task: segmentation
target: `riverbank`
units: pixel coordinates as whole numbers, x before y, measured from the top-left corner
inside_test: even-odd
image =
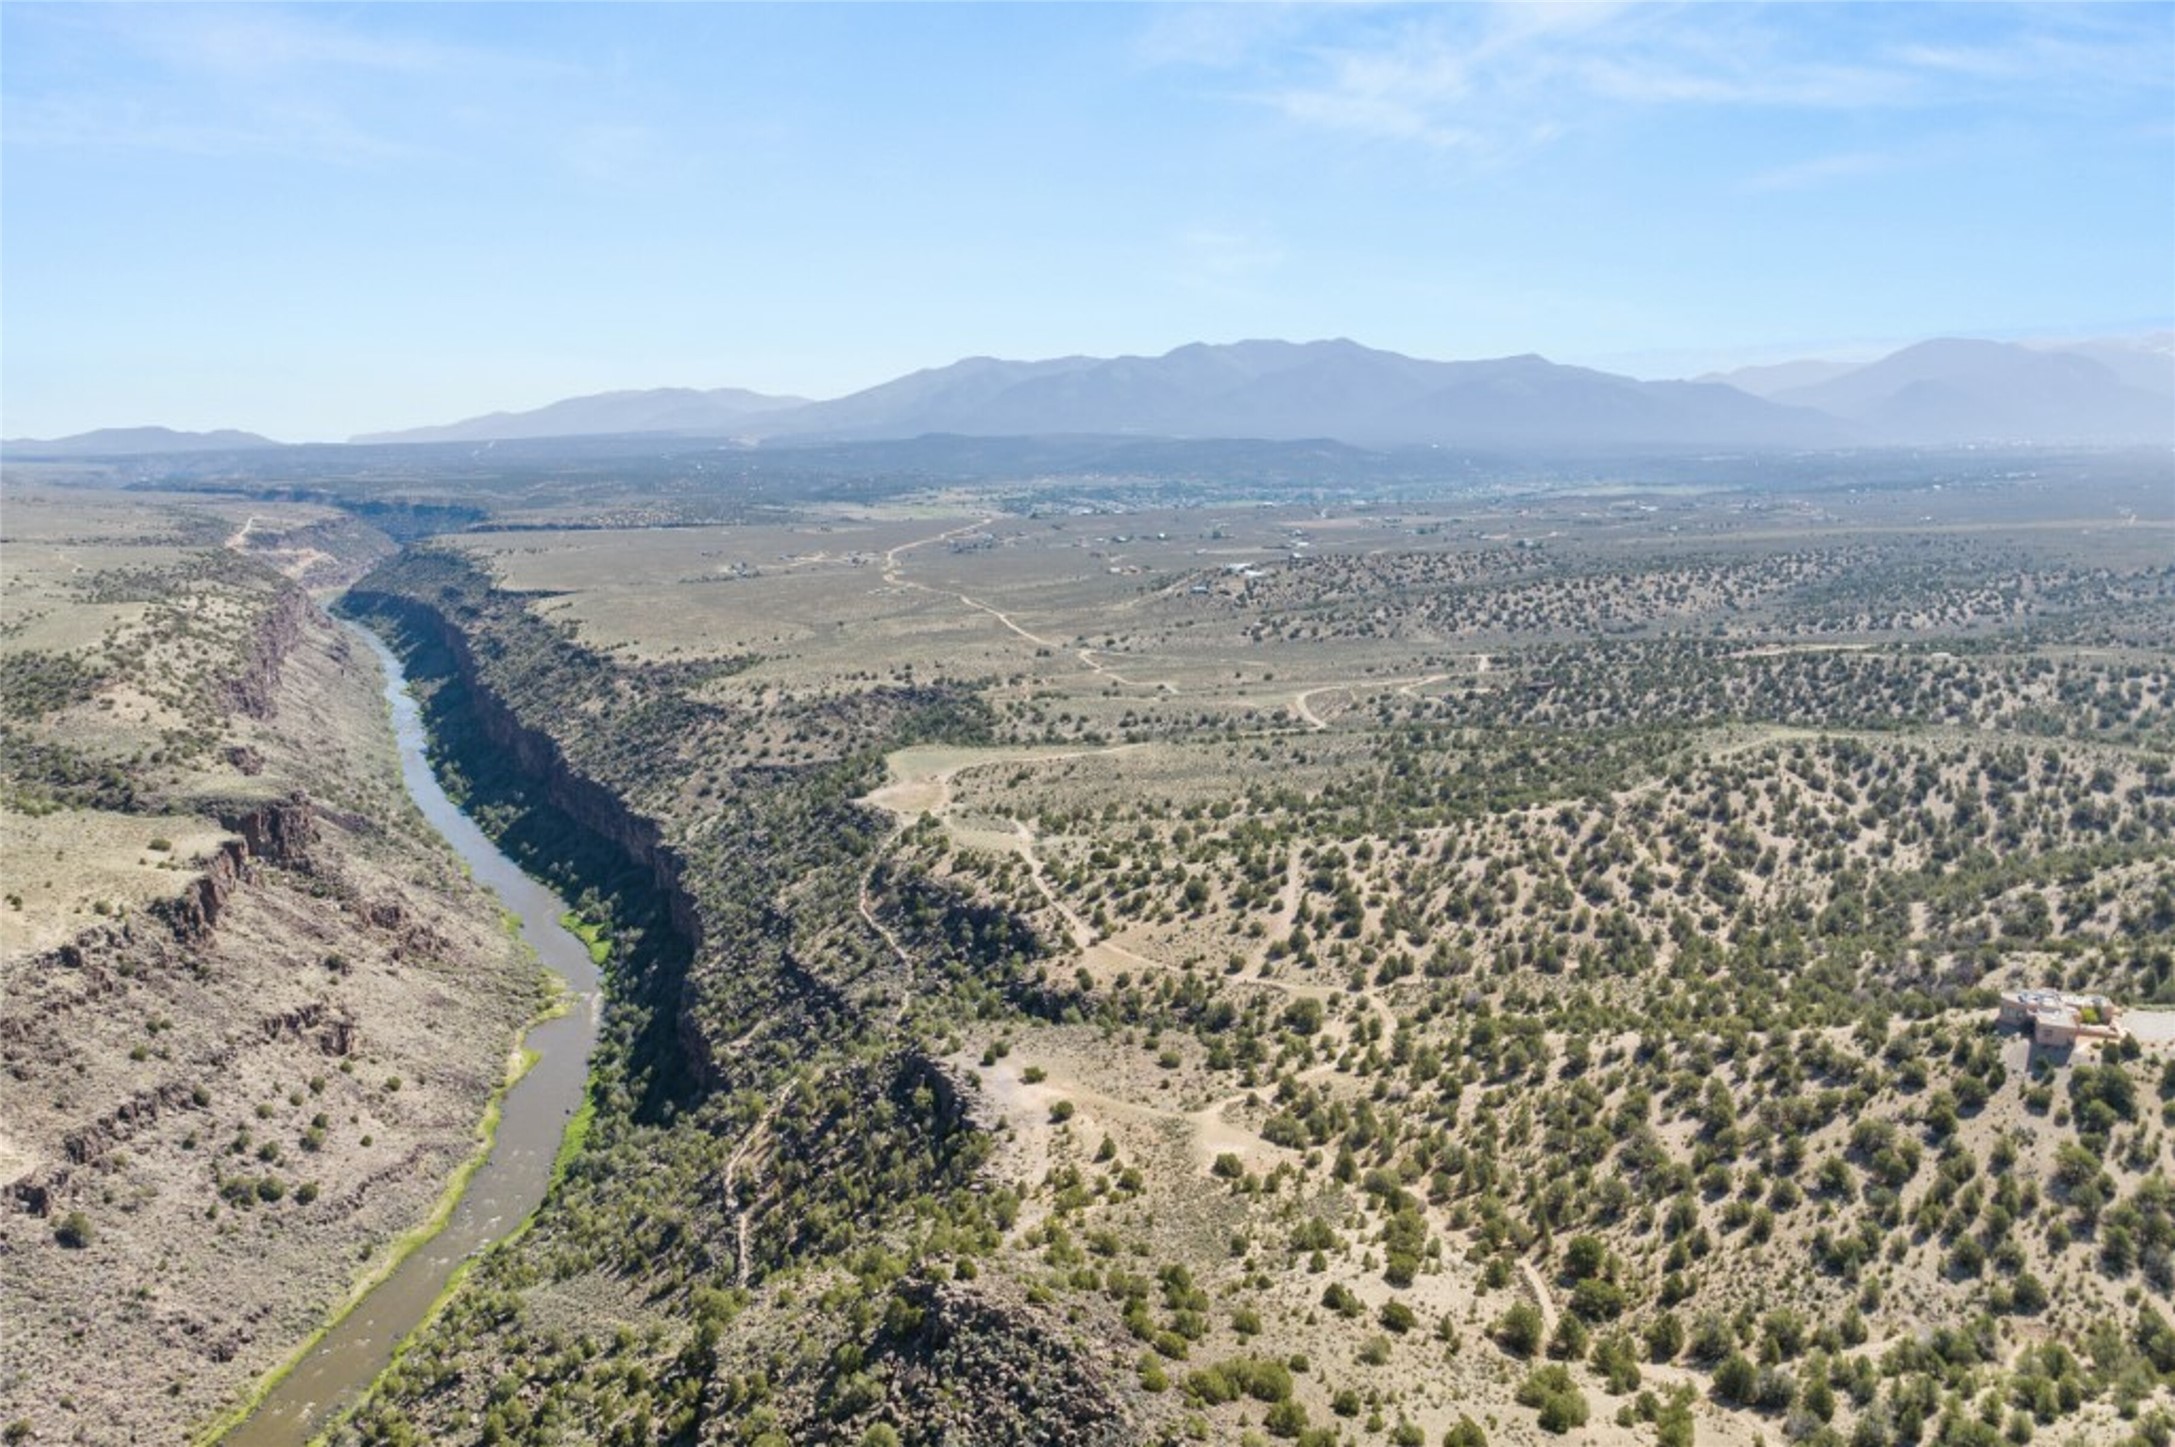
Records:
[[[516,1232],[541,1201],[559,1164],[569,1124],[581,1108],[600,1015],[599,973],[588,943],[559,923],[570,911],[565,901],[521,871],[450,798],[430,765],[420,709],[408,692],[402,662],[376,635],[358,627],[354,632],[379,658],[405,786],[417,807],[484,886],[492,890],[540,964],[562,983],[553,1008],[531,1023],[504,1083],[487,1107],[478,1131],[479,1148],[449,1179],[433,1214],[389,1249],[384,1261],[298,1353],[253,1391],[252,1400],[199,1438],[240,1447],[280,1447],[319,1437],[393,1361],[400,1344],[435,1311],[473,1258]]]
[[[254,1416],[303,1361],[418,1249],[439,1235],[494,1146],[506,1094],[539,1059],[535,1052],[519,1044],[510,1057],[505,1081],[489,1100],[477,1128],[475,1150],[447,1180],[429,1216],[391,1244],[381,1259],[359,1276],[344,1302],[283,1361],[253,1387],[245,1399],[200,1430],[192,1440],[199,1447],[211,1447]],[[563,989],[548,1008],[522,1027],[522,1034],[568,1008]]]

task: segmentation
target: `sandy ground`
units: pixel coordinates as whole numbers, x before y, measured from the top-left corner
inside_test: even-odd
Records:
[[[47,951],[106,919],[124,919],[157,901],[174,898],[194,885],[201,863],[232,837],[216,821],[188,815],[133,815],[90,810],[65,810],[36,817],[0,812],[0,886],[8,897],[0,903],[0,960]]]
[[[2175,1009],[2136,1009],[2124,1013],[2121,1019],[2123,1026],[2142,1044],[2162,1047],[2175,1046]]]

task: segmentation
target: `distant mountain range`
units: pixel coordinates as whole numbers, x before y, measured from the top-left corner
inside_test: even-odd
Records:
[[[579,436],[666,433],[713,435],[732,432],[748,420],[809,405],[806,398],[770,396],[736,388],[711,389],[662,388],[648,390],[620,391],[566,399],[532,411],[520,413],[497,412],[447,425],[359,435],[350,440],[359,444],[457,442]]]
[[[1805,360],[1711,375],[1702,380],[1724,383],[1779,403],[1812,408],[1851,422],[1873,440],[1901,442],[1996,441],[2166,441],[2175,435],[2175,332],[2039,347],[1950,339],[1924,342],[1865,365]]]
[[[2044,351],[1983,341],[1940,340],[1925,342],[1844,374],[1771,394],[1774,402],[1813,408],[1846,419],[1884,440],[1919,442],[1955,440],[2079,442],[2103,439],[2146,441],[2175,433],[2175,382],[2160,394],[2126,384],[2105,362],[2075,351]]]
[[[821,402],[734,389],[668,388],[569,398],[529,412],[500,412],[440,426],[356,436],[354,444],[458,443],[612,437],[725,439],[743,444],[795,445],[907,439],[921,436],[1325,440],[1378,450],[1431,445],[1532,453],[1663,448],[1795,449],[1866,445],[2000,442],[2175,444],[2175,333],[2030,346],[1953,338],[1924,342],[1865,365],[1811,359],[1679,381],[1649,381],[1522,356],[1462,362],[1426,361],[1344,340],[1186,345],[1160,356],[1067,357],[1030,362],[977,356]],[[4,444],[10,456],[84,456],[220,450],[277,445],[248,433],[177,433],[143,427]]]
[[[808,402],[744,392],[696,393],[670,389],[570,399],[530,413],[504,414],[408,433],[374,434],[356,441],[482,440],[598,433],[666,433],[794,443],[897,439],[935,433],[981,436],[1107,435],[1176,438],[1332,439],[1363,447],[1454,445],[1511,450],[1678,446],[1779,447],[1996,441],[2175,443],[2175,335],[2044,348],[1957,339],[1923,343],[1867,365],[1807,360],[1684,381],[1646,381],[1527,356],[1464,362],[1427,361],[1344,341],[1189,344],[1159,357],[1068,357],[1030,362],[980,357],[914,373],[838,399]]]
[[[0,449],[11,455],[61,458],[136,456],[276,448],[283,444],[254,433],[229,429],[206,432],[179,431],[163,427],[150,426],[127,428],[106,428],[50,440],[24,438],[0,441]]]
[[[1305,343],[1254,341],[1221,346],[1191,344],[1159,357],[1073,358],[1027,363],[978,358],[902,378],[844,398],[758,419],[751,432],[765,438],[863,440],[939,432],[979,435],[1103,434],[1199,438],[1332,439],[1369,447],[1449,444],[1512,449],[1666,445],[1819,445],[1843,440],[1834,420],[1712,384],[1642,381],[1529,357],[1450,363],[1419,360],[1341,340]]]
[[[2081,341],[2053,345],[2038,349],[2065,352],[2087,357],[2104,365],[2125,384],[2160,396],[2175,397],[2175,330],[2140,335]]]

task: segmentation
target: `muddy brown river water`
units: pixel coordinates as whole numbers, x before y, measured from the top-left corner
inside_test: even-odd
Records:
[[[428,762],[422,721],[398,658],[372,633],[355,629],[383,664],[406,788],[423,813],[513,916],[544,966],[565,981],[572,997],[567,1013],[532,1026],[524,1043],[539,1059],[507,1093],[489,1158],[471,1177],[445,1228],[413,1252],[329,1331],[271,1391],[253,1413],[220,1440],[224,1447],[299,1447],[323,1432],[389,1364],[399,1343],[419,1326],[461,1263],[509,1236],[541,1203],[564,1132],[582,1102],[601,1009],[598,972],[584,943],[558,923],[568,907],[559,896],[521,871],[445,794]]]

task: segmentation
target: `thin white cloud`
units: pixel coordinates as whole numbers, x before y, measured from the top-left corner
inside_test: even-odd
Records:
[[[1779,192],[1803,190],[1897,170],[1905,164],[1904,158],[1894,153],[1863,151],[1820,156],[1778,167],[1751,177],[1744,182],[1744,190],[1755,192]]]
[[[1301,38],[1310,23],[1305,11],[1284,5],[1220,3],[1154,7],[1132,48],[1141,65],[1229,68],[1251,65],[1265,49]]]
[[[262,5],[237,8],[179,7],[116,12],[108,28],[116,40],[149,54],[174,71],[265,80],[346,74],[427,76],[505,74],[538,76],[565,70],[515,52],[451,43],[388,31],[364,30],[308,12]]]
[[[1553,69],[1555,74],[1589,96],[1636,105],[1689,105],[1838,110],[1908,103],[1914,89],[1908,77],[1876,68],[1806,63],[1769,69],[1743,65],[1699,66],[1652,57],[1624,59],[1604,55],[1577,57]]]
[[[414,147],[363,127],[334,109],[283,101],[253,104],[245,114],[209,115],[201,108],[163,98],[109,94],[49,95],[10,104],[7,111],[7,144],[13,148],[143,150],[202,157],[273,157],[353,166],[395,161],[417,154]]]
[[[413,157],[435,148],[443,137],[433,133],[458,102],[512,86],[534,91],[539,80],[564,76],[568,67],[512,52],[439,42],[272,6],[232,8],[83,6],[38,11],[49,53],[64,58],[46,70],[11,69],[5,81],[6,141],[11,148],[137,149],[198,156],[288,158],[350,167]],[[71,51],[99,57],[97,64],[66,64]],[[117,53],[133,57],[124,68],[110,63]]]
[[[1983,47],[1927,44],[1907,44],[1894,51],[1894,58],[1903,65],[1916,70],[1948,73],[1986,79],[2003,79],[2017,75],[2019,57],[2014,52]]]
[[[1423,141],[1438,146],[1470,146],[1479,138],[1472,128],[1450,122],[1446,116],[1471,89],[1466,58],[1448,47],[1431,42],[1391,51],[1349,51],[1328,57],[1329,73],[1325,83],[1276,90],[1267,98],[1293,120],[1394,139]]]
[[[1861,5],[1820,11],[1795,6],[1559,4],[1504,4],[1350,13],[1341,9],[1276,11],[1276,25],[1215,12],[1158,19],[1147,53],[1157,61],[1252,75],[1238,92],[1303,125],[1499,158],[1528,150],[1538,139],[1605,124],[1625,110],[1704,107],[1835,112],[1926,107],[1990,97],[2013,100],[2015,86],[2028,85],[2051,104],[2060,96],[2171,90],[2163,47],[2166,11],[2152,8],[2142,21],[2073,8],[1994,11],[1990,21],[1970,7],[1932,7],[1929,12]],[[1950,24],[1955,11],[1970,22],[1968,39],[1916,33]],[[1293,15],[1309,17],[1312,28],[1294,34]]]
[[[2175,12],[2163,5],[2065,5],[2038,12],[2039,24],[1994,42],[1901,42],[1888,56],[1895,64],[1929,76],[1998,84],[2021,83],[2068,94],[2122,92],[2144,88],[2169,90],[2171,75],[2166,56],[2175,44]]]
[[[571,127],[561,149],[566,168],[586,183],[618,189],[637,189],[687,183],[692,179],[689,155],[655,126],[623,122],[607,122]]]
[[[1180,227],[1164,236],[1144,271],[1158,282],[1206,303],[1256,308],[1264,303],[1290,260],[1284,247],[1270,232],[1224,221],[1208,221]]]
[[[1210,227],[1191,227],[1180,233],[1179,244],[1185,272],[1198,279],[1224,284],[1258,279],[1276,270],[1286,258],[1282,247],[1264,237],[1233,230]]]

